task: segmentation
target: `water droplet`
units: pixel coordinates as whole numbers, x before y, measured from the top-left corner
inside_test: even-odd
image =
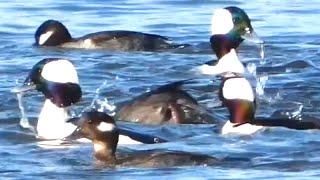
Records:
[[[84,109],[83,111],[85,111],[87,109],[95,109],[100,112],[106,112],[110,115],[114,115],[115,114],[114,110],[116,109],[116,105],[115,107],[111,102],[110,104],[107,98],[100,99],[100,92],[103,88],[107,87],[108,83],[108,81],[106,80],[96,89],[95,94],[95,95],[89,107]],[[111,83],[108,84],[111,85]]]

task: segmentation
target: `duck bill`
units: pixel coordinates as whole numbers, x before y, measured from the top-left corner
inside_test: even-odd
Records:
[[[72,139],[70,140],[79,139],[85,137],[85,138],[90,139],[90,138],[85,136],[85,134],[83,134],[83,130],[82,126],[84,122],[83,118],[78,117],[75,117],[71,118],[66,121],[67,123],[71,123],[72,125],[76,126],[76,128],[72,134],[67,137],[69,138],[65,140],[69,140]]]
[[[254,31],[250,31],[243,35],[241,37],[246,40],[253,43],[261,45],[260,46],[260,54],[261,62],[264,62],[265,57],[264,52],[264,41],[260,38],[258,36]]]
[[[18,87],[14,87],[11,91],[11,92],[16,93],[23,93],[29,91],[34,90],[36,89],[36,85],[32,83],[27,83],[23,84],[24,85]]]
[[[33,90],[36,90],[37,86],[36,85],[32,80],[29,75],[24,82],[22,86],[15,87],[10,91],[13,93],[22,93]]]
[[[258,44],[264,44],[264,41],[260,38],[259,37],[254,31],[252,31],[247,33],[246,33],[243,35],[241,37],[246,40],[250,42],[252,42]]]
[[[77,127],[73,134],[74,134],[82,138],[82,137],[86,138],[90,140],[93,140],[93,138],[92,134],[87,132],[86,128],[84,126],[86,119],[82,117],[73,117],[75,118],[71,118],[67,120],[67,122],[72,124],[76,126],[77,126]]]
[[[73,125],[80,127],[83,125],[84,121],[82,118],[76,117],[74,117],[69,119],[66,121],[69,123],[75,124]]]

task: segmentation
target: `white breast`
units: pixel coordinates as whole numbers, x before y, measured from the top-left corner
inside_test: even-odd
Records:
[[[196,71],[200,71],[200,73],[208,75],[215,75],[224,73],[229,72],[237,73],[242,74],[245,72],[245,69],[243,65],[240,60],[239,60],[235,50],[234,49],[230,49],[232,50],[227,54],[223,56],[215,66],[213,66],[205,64],[198,67],[197,67]]]
[[[226,99],[232,100],[233,99],[238,99],[247,100],[253,102],[255,97],[254,94],[253,90],[249,82],[244,78],[232,78],[227,80],[226,81],[222,89],[223,97]]]
[[[45,139],[62,139],[70,135],[74,132],[77,127],[71,123],[66,122],[69,118],[67,111],[65,108],[60,108],[58,107],[49,100],[47,99],[45,102],[38,119],[37,128],[37,132],[39,137]]]
[[[221,134],[224,135],[234,134],[237,135],[250,135],[255,133],[264,128],[263,126],[259,126],[253,125],[248,123],[244,124],[234,127],[235,123],[232,123],[228,120],[225,124],[221,130]]]

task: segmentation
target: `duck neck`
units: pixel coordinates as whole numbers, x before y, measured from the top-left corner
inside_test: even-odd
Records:
[[[77,127],[71,123],[66,122],[69,118],[68,110],[67,107],[59,107],[52,103],[50,99],[46,99],[42,109],[39,116],[37,126],[37,132],[39,137],[45,139],[62,139],[70,135]]]
[[[232,49],[236,49],[240,44],[242,40],[236,36],[231,34],[222,35],[218,34],[220,35],[212,35],[210,39],[211,46],[213,51],[215,52],[218,59],[220,59],[231,52]]]
[[[107,163],[110,164],[114,164],[116,160],[115,154],[115,150],[112,146],[112,145],[106,142],[97,140],[95,140],[93,141],[94,151],[94,155],[96,159]]]
[[[219,60],[228,55],[228,54],[232,54],[232,50],[235,50],[232,48],[233,49],[226,47],[222,47],[220,48],[220,47],[214,50],[216,53],[216,55],[218,59]]]

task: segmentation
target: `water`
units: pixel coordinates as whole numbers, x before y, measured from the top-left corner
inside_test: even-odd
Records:
[[[264,63],[260,63],[259,48],[248,43],[243,43],[239,49],[239,57],[248,64],[253,63],[256,76],[261,78],[263,87],[257,87],[263,91],[259,94],[257,115],[265,117],[277,117],[282,116],[305,120],[318,118],[320,114],[320,79],[319,62],[320,23],[317,18],[320,14],[318,1],[268,1],[264,0],[252,1],[172,1],[158,0],[112,1],[105,2],[101,0],[81,1],[70,0],[60,1],[43,0],[30,3],[23,1],[0,2],[1,16],[0,36],[2,40],[0,46],[0,128],[1,138],[0,156],[2,160],[0,171],[0,177],[22,179],[47,178],[64,179],[114,177],[148,179],[154,178],[181,179],[190,178],[235,179],[278,179],[282,178],[303,179],[319,179],[320,150],[319,131],[297,131],[280,128],[273,128],[251,137],[221,137],[218,133],[219,127],[214,125],[145,127],[137,129],[146,133],[155,133],[174,141],[166,144],[119,146],[119,152],[133,152],[154,149],[161,151],[178,150],[207,154],[226,160],[215,166],[148,168],[125,167],[114,169],[102,168],[96,165],[92,157],[92,148],[90,144],[83,144],[73,148],[45,149],[39,146],[35,137],[30,131],[21,128],[19,124],[21,116],[16,95],[10,92],[12,88],[22,83],[33,65],[41,59],[49,57],[61,57],[71,59],[77,68],[83,92],[83,99],[75,108],[77,113],[86,108],[96,105],[105,110],[110,105],[116,105],[137,95],[164,83],[196,77],[188,70],[215,57],[209,48],[210,20],[212,9],[232,5],[244,8],[251,18],[255,31],[265,42],[265,54]],[[186,51],[157,53],[147,52],[123,52],[45,49],[32,47],[34,32],[43,21],[53,18],[62,21],[68,28],[74,37],[102,30],[127,29],[159,34],[171,37],[175,42],[190,43],[196,46],[194,52]],[[196,99],[223,123],[227,118],[227,110],[219,106],[217,91],[220,82],[214,76],[210,82],[207,77],[199,76],[199,82],[185,87]],[[44,97],[37,92],[24,97],[24,107],[31,124],[35,124]]]

